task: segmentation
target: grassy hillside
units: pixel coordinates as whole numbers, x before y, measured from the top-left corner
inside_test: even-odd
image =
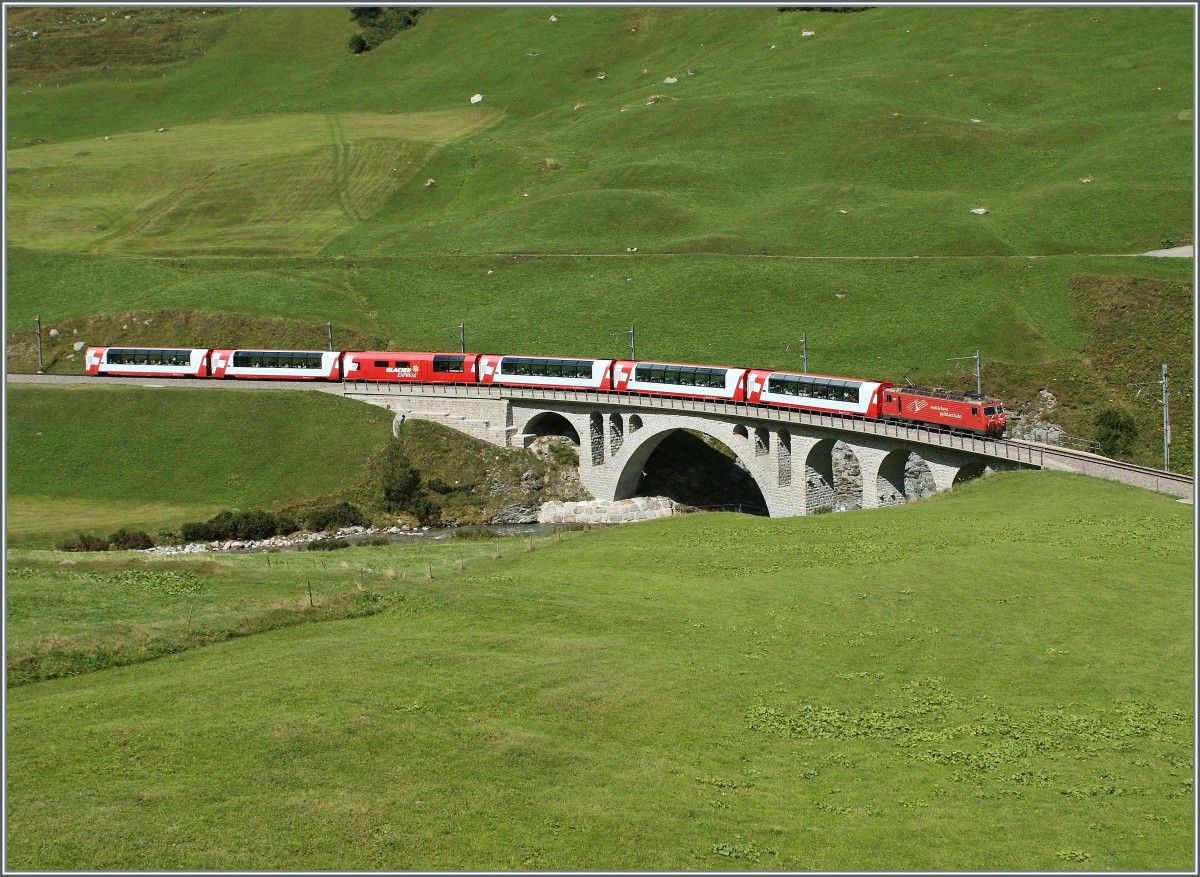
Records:
[[[106,386],[49,390],[14,386],[8,390],[8,489],[12,494],[216,503],[276,502],[331,490],[361,469],[362,461],[390,434],[391,414],[378,407],[348,404],[325,394],[273,393],[245,390],[216,393],[196,390]],[[83,404],[90,415],[85,423],[72,414]]]
[[[318,610],[340,595],[374,603],[370,618],[280,628],[129,667],[8,689],[8,866],[27,869],[322,869],[1187,870],[1193,854],[1191,729],[1192,627],[1190,509],[1165,497],[1076,476],[1017,473],[994,476],[909,508],[777,521],[714,514],[538,541],[530,554],[522,543],[481,544],[352,549],[329,559],[300,554],[207,559],[108,557],[64,567],[53,553],[15,552],[9,556],[9,650],[54,643],[63,656],[82,644],[146,643],[169,634],[201,641],[237,619],[306,611],[310,581]]]
[[[506,115],[495,129],[431,156],[425,173],[331,251],[356,253],[505,250],[620,252],[632,244],[646,250],[879,255],[1125,252],[1148,248],[1191,229],[1189,9],[876,9],[855,15],[781,14],[775,9],[573,9],[551,22],[547,9],[442,9],[370,54],[350,56],[343,39],[353,28],[344,9],[245,10],[232,15],[224,36],[184,68],[159,79],[130,83],[99,78],[58,89],[12,87],[8,146],[29,149],[47,174],[88,166],[53,151],[105,135],[129,135],[236,118],[269,131],[280,114],[419,113],[467,108],[471,93],[485,94],[476,116]],[[182,164],[190,146],[179,136],[159,140],[180,143]],[[422,188],[425,176],[441,179],[435,193]],[[975,206],[990,207],[989,217],[972,216]],[[233,149],[224,161],[243,161]]]
[[[445,348],[465,321],[473,349],[620,355],[627,326],[637,324],[641,356],[797,367],[797,339],[808,333],[811,368],[852,375],[971,383],[948,372],[947,359],[982,349],[1013,408],[1047,387],[1088,413],[1069,426],[1087,438],[1108,399],[1137,412],[1123,375],[1169,365],[1175,375],[1190,374],[1191,334],[1143,331],[1118,362],[1073,381],[1093,328],[1078,298],[1102,298],[1131,279],[1169,282],[1149,298],[1172,299],[1178,281],[1191,297],[1191,260],[1109,258],[1192,240],[1190,8],[878,8],[852,14],[782,13],[772,8],[433,8],[414,27],[362,56],[345,48],[354,27],[345,8],[140,10],[105,18],[51,8],[21,10],[9,57],[8,322],[11,367],[27,367],[33,315],[74,333],[102,314],[191,310],[306,320],[317,338],[326,321],[401,348]],[[1177,431],[1191,417],[1190,387],[1179,386]],[[174,343],[183,325],[159,318],[157,343]],[[110,328],[94,344],[124,341]],[[79,368],[64,355],[53,368]]]
[[[390,434],[391,414],[383,409],[355,404],[321,393],[269,393],[247,390],[221,392],[105,386],[48,388],[13,386],[7,392],[6,534],[9,544],[51,545],[82,532],[105,537],[123,526],[154,533],[177,530],[184,521],[204,520],[222,508],[276,507],[292,502],[308,501],[344,491],[363,480],[368,461]]]
[[[213,392],[167,386],[156,389],[107,385],[46,388],[17,385],[8,394],[8,438],[6,532],[9,545],[46,548],[82,533],[106,538],[123,526],[153,534],[179,534],[182,523],[206,520],[219,511],[232,508],[300,509],[342,501],[352,502],[368,518],[389,526],[398,519],[384,507],[378,460],[392,431],[392,414],[384,409],[324,393],[281,392],[241,389]],[[579,499],[577,482],[562,482],[560,463],[523,449],[502,449],[437,424],[410,420],[400,431],[403,453],[422,474],[424,495],[438,506],[442,521],[470,523],[498,518],[511,506],[533,508],[550,499]],[[522,480],[526,473],[538,482],[536,489]]]

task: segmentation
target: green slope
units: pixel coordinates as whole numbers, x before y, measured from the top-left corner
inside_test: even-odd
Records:
[[[342,10],[276,9],[238,12],[224,37],[191,64],[155,83],[86,82],[59,89],[10,89],[9,148],[43,137],[52,143],[27,147],[36,155],[64,143],[233,118],[269,120],[281,113],[407,113],[466,108],[471,93],[485,94],[478,112],[503,109],[507,123],[433,158],[426,171],[442,181],[432,197],[415,180],[388,210],[338,247],[337,252],[515,249],[620,252],[633,242],[643,250],[707,249],[711,238],[733,251],[830,254],[1126,252],[1147,248],[1188,231],[1191,213],[1190,156],[1190,50],[1187,9],[874,9],[857,15],[781,14],[771,7],[750,9],[570,10],[551,23],[545,9],[435,9],[416,26],[368,55],[349,56],[340,37],[352,29]],[[562,167],[547,173],[536,164],[549,156]],[[976,205],[992,209],[990,218],[970,215]]]
[[[8,451],[6,488],[9,495],[235,505],[282,502],[340,489],[361,471],[365,458],[383,443],[390,431],[391,415],[379,407],[351,404],[323,393],[124,388],[117,386],[49,389],[14,386],[8,389]]]
[[[1129,278],[1189,282],[1192,262],[1110,257],[1192,240],[1192,9],[1183,7],[877,8],[851,14],[781,13],[775,8],[433,8],[412,28],[362,56],[345,48],[354,25],[343,8],[227,9],[210,22],[194,11],[62,24],[59,10],[19,9],[26,29],[41,20],[69,69],[46,70],[28,33],[10,49],[7,313],[11,367],[27,367],[33,318],[72,333],[97,314],[196,308],[228,314],[280,315],[311,323],[314,335],[329,321],[404,349],[450,347],[461,322],[474,349],[621,356],[621,333],[636,323],[642,356],[796,367],[796,340],[807,332],[813,368],[834,373],[968,385],[946,362],[980,348],[1014,409],[1047,388],[1085,412],[1068,429],[1088,438],[1098,409],[1112,403],[1153,425],[1121,375],[1169,365],[1174,375],[1191,375],[1189,330],[1156,339],[1149,326],[1109,370],[1102,363],[1080,382],[1074,356],[1091,358],[1092,325],[1076,299],[1080,276],[1099,298]],[[177,53],[156,63],[142,50],[154,27],[180,29]],[[1176,412],[1191,412],[1190,385],[1179,383]],[[100,71],[98,46],[110,47],[111,69]],[[79,369],[65,352],[52,368]],[[88,343],[125,343],[118,332]],[[166,323],[159,340],[176,344]]]
[[[774,521],[715,514],[539,540],[530,554],[521,539],[500,548],[473,543],[347,550],[332,562],[309,555],[158,559],[104,558],[64,567],[44,552],[10,554],[9,612],[21,634],[9,647],[103,648],[192,631],[200,639],[223,623],[307,605],[306,581],[322,606],[338,595],[378,595],[373,618],[280,629],[135,666],[10,687],[7,701],[8,865],[18,869],[885,870],[1187,870],[1193,853],[1191,510],[1163,496],[1077,476],[1013,472],[985,479],[909,508]]]

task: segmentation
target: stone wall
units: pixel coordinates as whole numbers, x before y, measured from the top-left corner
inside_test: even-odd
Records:
[[[676,504],[667,497],[637,497],[631,499],[612,501],[549,502],[543,505],[538,517],[538,523],[564,523],[618,524],[649,520],[671,516],[675,512]]]

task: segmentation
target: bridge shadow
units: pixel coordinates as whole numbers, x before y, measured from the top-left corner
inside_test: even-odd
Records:
[[[764,516],[768,515],[767,503],[755,480],[737,461],[732,450],[717,440],[688,430],[679,429],[666,434],[646,459],[631,496],[666,496],[679,503],[700,508],[730,510]]]

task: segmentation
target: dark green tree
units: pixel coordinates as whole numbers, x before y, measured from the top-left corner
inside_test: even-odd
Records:
[[[411,513],[422,525],[436,522],[440,516],[440,508],[422,493],[420,473],[408,458],[400,441],[392,438],[383,451],[380,462],[380,483],[385,504],[390,511]]]
[[[414,26],[425,8],[419,7],[351,7],[350,14],[352,19],[362,30],[350,38],[349,45],[350,50],[357,54],[369,51],[402,31]]]
[[[1101,453],[1109,457],[1126,457],[1132,449],[1137,433],[1137,426],[1133,416],[1114,408],[1105,408],[1096,417],[1096,438]]]

